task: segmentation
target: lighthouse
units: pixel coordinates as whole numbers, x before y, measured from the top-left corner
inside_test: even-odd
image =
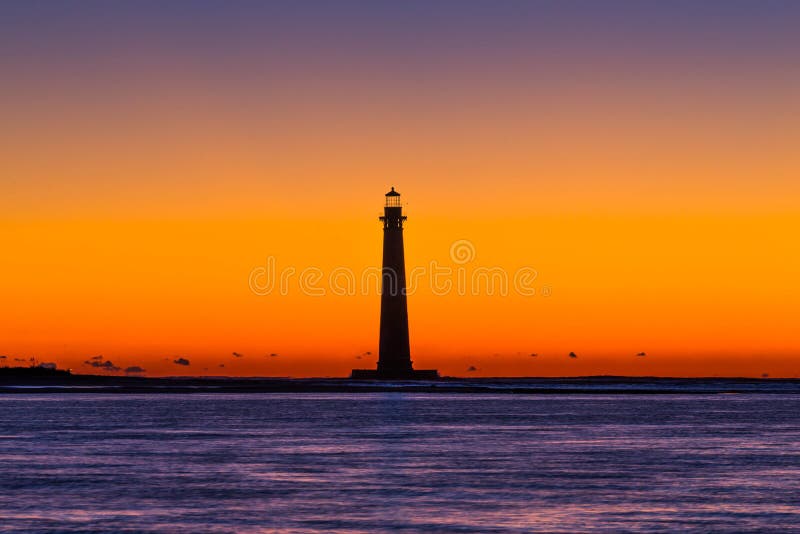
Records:
[[[410,354],[408,315],[403,236],[403,224],[407,217],[403,215],[400,195],[393,187],[385,196],[384,215],[379,218],[383,225],[383,243],[379,348],[378,370],[356,369],[352,371],[351,378],[372,379],[437,379],[439,373],[435,370],[414,370]]]
[[[387,194],[383,217],[378,218],[383,222],[383,254],[378,375],[403,377],[412,373],[412,364],[410,356],[403,234],[403,222],[407,219],[402,213],[400,194],[392,187]]]

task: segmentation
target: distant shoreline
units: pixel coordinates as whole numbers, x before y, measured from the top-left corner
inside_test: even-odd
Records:
[[[464,378],[446,377],[433,381],[403,381],[353,380],[346,378],[308,378],[172,377],[159,378],[126,376],[76,375],[64,371],[42,370],[35,368],[1,368],[0,373],[0,394],[97,393],[135,394],[214,393],[376,393],[381,392],[470,394],[564,394],[641,395],[762,393],[775,394],[800,394],[800,379],[721,378],[717,377],[695,378],[680,378],[601,376],[545,378],[541,377],[517,378]]]

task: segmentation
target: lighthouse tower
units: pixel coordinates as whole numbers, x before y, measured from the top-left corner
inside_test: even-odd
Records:
[[[410,356],[403,235],[403,223],[406,218],[402,213],[400,195],[393,187],[386,195],[384,214],[380,219],[383,223],[383,258],[378,373],[385,376],[402,377],[412,373],[412,364]]]
[[[392,187],[385,197],[384,215],[379,218],[383,223],[383,251],[379,353],[377,370],[352,370],[351,378],[395,379],[437,379],[439,373],[435,370],[413,370],[410,351],[403,235],[403,222],[407,219],[402,213],[400,194]]]

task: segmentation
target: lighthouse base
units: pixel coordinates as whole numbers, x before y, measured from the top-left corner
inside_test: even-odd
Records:
[[[437,370],[414,370],[398,372],[392,372],[380,371],[376,369],[353,369],[350,376],[351,379],[364,380],[436,380],[440,378],[439,374]]]

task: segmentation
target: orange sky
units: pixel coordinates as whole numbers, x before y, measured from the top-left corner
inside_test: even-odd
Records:
[[[511,276],[522,267],[531,267],[539,273],[532,285],[536,295],[491,295],[485,286],[438,295],[425,277],[410,299],[413,354],[417,365],[436,366],[450,374],[462,374],[470,365],[487,375],[634,374],[762,374],[795,376],[797,342],[792,313],[800,295],[794,280],[800,261],[793,239],[800,217],[782,214],[554,214],[469,218],[462,214],[411,210],[406,232],[408,270],[435,263],[454,272],[444,278],[457,285],[456,270],[463,269],[469,279],[478,267],[500,267]],[[331,208],[318,216],[268,218],[88,219],[70,218],[5,221],[1,240],[12,253],[4,258],[3,302],[2,336],[8,356],[37,357],[77,369],[89,355],[102,354],[119,365],[141,365],[154,374],[176,374],[173,358],[187,357],[193,365],[184,372],[219,374],[342,375],[352,366],[375,361],[361,353],[377,351],[378,299],[373,288],[361,286],[361,272],[379,262],[381,228],[367,208],[358,219]],[[265,265],[273,256],[276,270],[320,268],[324,296],[305,295],[297,277],[291,278],[285,294],[254,295],[247,284],[252,269]],[[335,293],[326,282],[337,267],[356,273],[356,295]],[[448,254],[454,239],[469,239],[476,253],[474,261],[457,265]],[[576,360],[565,357],[571,350],[580,355]]]
[[[33,22],[20,8],[0,63],[7,75],[0,91],[0,352],[8,362],[33,357],[88,373],[84,360],[99,354],[122,368],[138,364],[151,374],[345,376],[352,367],[373,367],[377,345],[379,300],[376,294],[336,295],[310,296],[291,283],[287,294],[254,295],[247,284],[251,271],[274,257],[278,269],[318,267],[326,279],[338,267],[357,273],[380,264],[382,195],[392,184],[404,195],[407,269],[437,264],[456,268],[448,251],[456,240],[469,240],[477,257],[460,268],[498,267],[510,275],[525,266],[536,270],[535,295],[436,295],[426,283],[408,300],[414,365],[453,375],[497,376],[594,374],[800,376],[800,340],[793,315],[800,300],[798,235],[800,190],[800,77],[788,15],[751,19],[740,13],[698,14],[679,40],[663,27],[649,33],[649,13],[625,11],[631,25],[615,28],[557,12],[549,24],[592,29],[587,35],[531,34],[535,13],[500,13],[485,22],[478,13],[420,28],[416,39],[389,30],[395,19],[363,8],[379,33],[345,19],[331,19],[322,34],[296,12],[287,24],[301,33],[266,37],[263,28],[246,27],[240,40],[223,40],[239,27],[225,19],[219,35],[202,33],[184,20],[166,18],[154,29],[147,14],[107,14],[101,25],[87,12],[73,20],[40,18],[64,42],[47,49],[22,30]],[[196,14],[198,28],[215,19],[211,12]],[[191,361],[188,367],[172,363],[179,356]]]

